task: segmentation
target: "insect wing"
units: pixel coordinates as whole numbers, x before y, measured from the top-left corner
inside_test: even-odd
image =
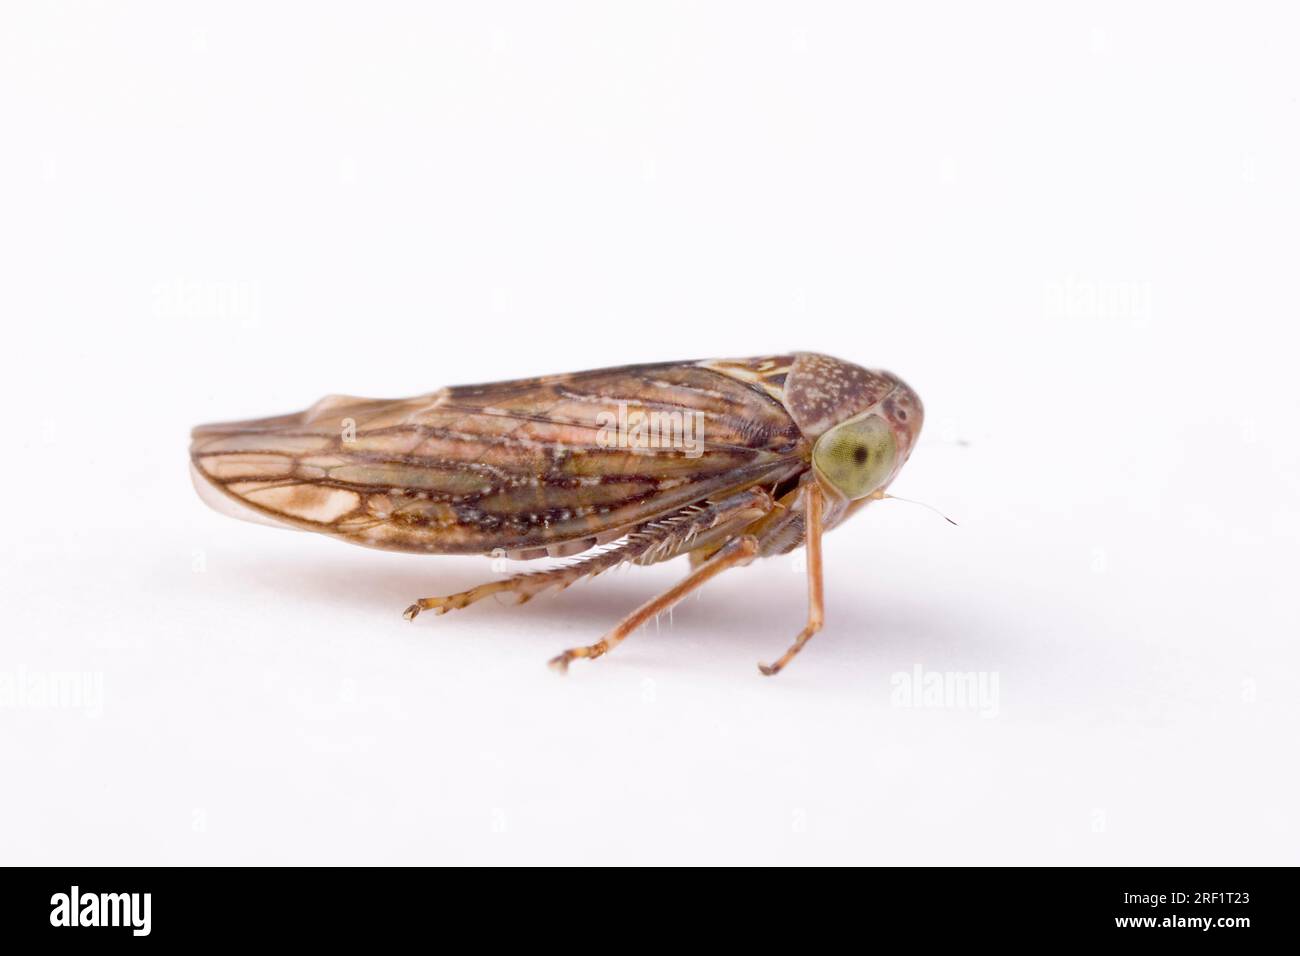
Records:
[[[381,400],[331,395],[300,414],[198,427],[194,432],[191,455],[199,490],[215,503],[273,523],[328,533],[364,545],[394,550],[440,553],[485,553],[501,548],[527,557],[574,552],[712,495],[780,479],[802,468],[803,437],[780,403],[765,390],[699,363],[666,363],[446,389],[409,399]]]

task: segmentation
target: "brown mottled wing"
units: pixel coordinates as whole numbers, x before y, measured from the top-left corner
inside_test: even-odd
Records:
[[[194,431],[191,453],[198,481],[265,519],[384,549],[433,553],[487,553],[500,548],[523,557],[574,553],[707,497],[746,486],[777,481],[805,467],[806,443],[782,405],[762,388],[700,363],[665,363],[447,389],[411,399],[377,400],[332,396],[300,414],[200,427]],[[693,458],[684,448],[627,449],[600,444],[601,413],[617,413],[620,402],[630,409],[703,414],[702,452]]]

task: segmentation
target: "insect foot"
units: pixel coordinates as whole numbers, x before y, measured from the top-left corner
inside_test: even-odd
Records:
[[[565,651],[550,660],[547,665],[559,675],[567,675],[570,661],[580,658],[595,659],[605,654],[609,648],[607,641],[603,639],[589,646],[573,648]]]
[[[409,606],[403,613],[405,620],[412,621],[424,610],[430,610],[439,615],[447,613],[454,605],[442,603],[445,599],[435,598],[421,600]]]
[[[428,610],[438,615],[444,614],[451,610],[465,606],[469,601],[459,601],[460,595],[454,595],[447,597],[423,598],[411,605],[404,611],[403,616],[407,621],[411,621],[423,611]]]
[[[648,601],[629,614],[597,643],[584,647],[577,647],[565,651],[550,661],[548,665],[561,674],[567,673],[568,663],[577,658],[598,658],[620,644],[627,636],[656,615],[672,607],[686,595],[729,567],[747,564],[757,555],[759,548],[758,540],[753,535],[743,535],[732,539],[711,558],[695,569],[684,579],[659,596]]]
[[[782,671],[792,658],[800,652],[809,639],[821,629],[820,609],[818,609],[816,620],[810,622],[798,636],[793,644],[777,661],[772,664],[759,663],[758,667],[761,673],[766,676],[774,676]]]

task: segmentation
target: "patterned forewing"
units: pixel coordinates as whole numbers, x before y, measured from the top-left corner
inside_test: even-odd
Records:
[[[375,400],[332,395],[301,414],[199,427],[194,433],[192,456],[196,469],[221,491],[273,519],[380,549],[437,553],[486,553],[500,549],[525,557],[576,552],[706,497],[746,486],[777,481],[803,466],[803,438],[783,407],[767,392],[697,363],[634,366],[483,385],[455,387],[411,399]],[[621,448],[609,422],[635,421],[637,413],[699,417],[698,447]]]

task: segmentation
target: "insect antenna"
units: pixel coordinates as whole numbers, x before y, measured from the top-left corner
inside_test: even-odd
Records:
[[[878,491],[871,496],[880,499],[892,499],[914,504],[918,505],[932,511],[954,526],[959,526],[958,523],[934,507],[926,503],[883,492],[884,491]]]

